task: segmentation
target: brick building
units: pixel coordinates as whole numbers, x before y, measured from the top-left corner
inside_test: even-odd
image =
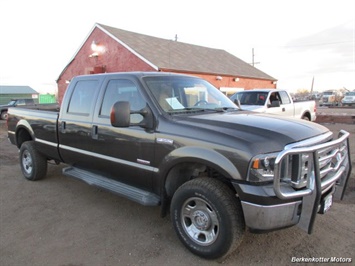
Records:
[[[150,36],[127,31],[100,24],[95,24],[88,36],[72,59],[64,69],[57,80],[59,101],[61,102],[69,81],[75,76],[85,74],[92,74],[110,72],[143,71],[158,71],[167,72],[184,73],[201,77],[207,80],[221,90],[227,93],[232,93],[238,90],[257,88],[276,88],[276,79],[270,76],[227,52],[223,50],[204,47]]]

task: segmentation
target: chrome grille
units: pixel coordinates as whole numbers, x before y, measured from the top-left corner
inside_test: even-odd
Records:
[[[347,147],[344,143],[340,143],[339,147],[335,147],[332,149],[327,149],[323,151],[319,152],[319,158],[320,172],[320,176],[322,179],[331,173],[336,173],[348,155],[348,152]]]
[[[276,157],[275,164],[274,192],[281,198],[290,198],[303,196],[311,194],[315,187],[316,182],[320,183],[322,191],[326,191],[331,186],[343,179],[347,176],[350,167],[350,161],[348,149],[348,142],[349,132],[341,131],[338,139],[319,144],[319,138],[316,143],[309,141],[302,143],[297,143],[289,146]],[[289,187],[285,186],[289,183]],[[293,190],[290,190],[292,186]]]

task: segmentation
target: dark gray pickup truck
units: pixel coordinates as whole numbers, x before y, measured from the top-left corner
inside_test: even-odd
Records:
[[[19,157],[23,175],[29,180],[42,179],[46,174],[48,160],[68,164],[63,173],[130,199],[144,205],[161,206],[162,215],[170,214],[173,225],[180,240],[192,252],[209,260],[224,257],[239,245],[246,227],[253,231],[267,231],[297,225],[311,234],[317,213],[324,213],[331,207],[333,198],[342,199],[351,170],[348,133],[342,130],[337,138],[326,128],[316,123],[241,110],[215,87],[200,78],[176,74],[153,72],[140,73],[133,72],[78,76],[71,81],[63,100],[59,113],[16,108],[9,108],[8,127],[8,139],[20,149]]]
[[[11,101],[4,105],[0,105],[0,117],[2,120],[6,120],[7,118],[7,116],[8,108],[13,107],[20,106],[24,107],[25,106],[31,105],[35,105],[35,103],[34,99],[12,99]]]
[[[11,107],[16,107],[27,108],[31,109],[44,110],[59,111],[59,105],[55,103],[53,104],[37,104],[34,99],[12,99],[10,102],[4,105],[0,105],[0,119],[5,120],[7,119],[8,115],[8,109]]]

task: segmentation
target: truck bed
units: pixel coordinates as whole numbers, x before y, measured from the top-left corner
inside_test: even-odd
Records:
[[[39,150],[44,149],[46,150],[46,154],[52,159],[56,160],[60,160],[59,152],[58,147],[58,131],[57,122],[59,114],[56,110],[38,110],[30,108],[20,108],[17,107],[13,108],[9,108],[8,129],[8,137],[11,143],[16,145],[16,146],[20,147],[22,140],[20,140],[22,134],[16,134],[18,135],[17,139],[15,130],[17,126],[17,131],[21,131],[21,125],[31,125],[33,131],[31,133],[32,137],[36,142],[38,146]]]

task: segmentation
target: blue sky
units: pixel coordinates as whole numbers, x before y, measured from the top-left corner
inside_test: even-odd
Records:
[[[177,33],[178,41],[225,50],[248,63],[252,63],[252,49],[254,48],[256,67],[277,79],[279,88],[294,91],[298,89],[310,89],[314,76],[314,90],[337,89],[344,87],[351,90],[355,89],[355,0],[303,0],[293,1],[271,0],[266,1],[260,0],[239,1],[231,0],[197,0],[193,1],[135,0],[126,1],[120,0],[102,0],[98,1],[88,0],[54,0],[50,1],[40,0],[0,0],[0,50],[2,54],[0,61],[0,85],[28,85],[41,92],[53,92],[56,87],[56,79],[86,38],[96,22],[123,29],[166,39],[174,39]]]

